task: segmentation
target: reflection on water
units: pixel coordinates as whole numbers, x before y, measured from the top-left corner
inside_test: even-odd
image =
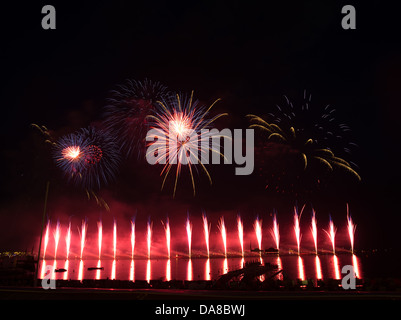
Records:
[[[130,273],[129,280],[131,281],[135,281],[135,264],[133,259],[131,260],[130,269]]]
[[[79,267],[78,280],[82,281],[83,279],[83,260],[80,260],[79,265]]]
[[[322,275],[322,271],[321,266],[320,259],[318,255],[316,255],[315,259],[316,275],[316,279],[323,279]]]
[[[304,269],[303,261],[301,257],[302,256],[298,256],[298,278],[301,280],[305,280],[305,276]]]
[[[169,281],[171,280],[171,263],[170,259],[168,259],[166,265],[166,280]]]
[[[56,260],[50,261],[42,260],[40,274],[42,280],[46,275],[46,266],[49,265],[53,268],[62,268],[68,270],[64,272],[57,272],[51,275],[51,278],[68,280],[99,279],[140,280],[145,280],[149,282],[153,279],[176,280],[213,280],[230,271],[243,268],[246,261],[260,260],[262,264],[270,263],[285,271],[276,276],[276,279],[283,280],[284,275],[290,279],[310,279],[314,280],[327,278],[341,279],[341,268],[345,265],[352,265],[357,278],[362,278],[360,260],[357,256],[350,254],[329,255],[284,255],[258,256],[244,258],[240,257],[232,258],[164,259],[158,260],[154,259],[86,260]],[[265,277],[259,278],[262,282]]]
[[[146,275],[146,279],[148,283],[150,282],[151,278],[151,259],[149,259],[147,260]]]
[[[352,257],[353,265],[356,278],[361,278],[360,275],[358,263],[358,259],[357,258],[353,253]]]
[[[192,281],[193,280],[193,276],[192,261],[193,260],[189,259],[187,265],[187,279],[188,281]]]
[[[205,280],[211,280],[211,272],[210,265],[210,261],[209,257],[206,261],[205,268]]]
[[[336,255],[333,255],[333,265],[335,273],[334,278],[335,279],[341,279],[340,274],[339,268],[339,264],[338,259]]]

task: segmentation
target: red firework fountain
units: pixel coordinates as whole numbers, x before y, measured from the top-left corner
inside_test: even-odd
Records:
[[[317,247],[317,226],[316,213],[314,209],[312,209],[311,229],[312,236],[314,241],[315,251],[316,254],[318,254]]]
[[[171,233],[170,229],[169,218],[166,219],[166,224],[164,225],[166,241],[167,252],[168,254],[168,259],[170,259],[171,253]]]
[[[81,244],[80,259],[82,260],[84,248],[86,239],[87,227],[87,222],[86,217],[83,221],[82,219],[81,233],[80,231],[81,239]]]
[[[44,246],[43,259],[45,259],[46,251],[49,240],[49,235],[50,225],[50,221],[49,219],[46,227],[46,229],[44,242]]]
[[[224,254],[226,258],[227,256],[227,238],[226,229],[224,221],[224,217],[221,217],[219,221],[218,227],[221,233],[223,245],[224,247]]]
[[[189,216],[187,216],[186,227],[188,242],[188,254],[190,260],[191,258],[191,250],[192,232],[192,225],[189,219]]]
[[[114,260],[116,259],[117,245],[117,224],[116,219],[114,219],[113,236],[113,248]]]
[[[69,225],[67,230],[66,239],[65,237],[66,245],[66,258],[68,261],[69,257],[69,253],[71,244],[71,222],[69,222]]]
[[[60,236],[60,224],[59,220],[57,220],[56,229],[55,234],[54,232],[55,248],[54,254],[54,258],[55,260],[57,256],[57,252]]]
[[[151,247],[152,231],[153,223],[152,223],[149,218],[147,225],[147,239],[148,259],[150,259],[151,253]],[[149,271],[150,269],[150,263],[149,265]]]
[[[349,214],[349,207],[347,203],[347,228],[350,241],[351,247],[351,251],[353,254],[354,250],[354,238],[356,227],[356,225],[354,225],[353,221],[350,215]]]
[[[275,242],[277,251],[279,251],[280,234],[279,233],[279,226],[277,222],[277,217],[275,212],[273,215],[273,226],[271,230],[270,231],[273,238]]]
[[[102,241],[102,222],[100,219],[97,223],[98,227],[98,256],[100,260],[101,257]]]
[[[207,255],[209,259],[210,254],[209,247],[210,234],[211,224],[208,223],[207,217],[205,213],[203,213],[202,216],[203,221],[203,225],[205,241],[207,251]]]
[[[300,254],[300,243],[301,239],[300,224],[300,220],[304,206],[303,207],[298,215],[298,212],[297,207],[294,207],[294,230],[297,243],[298,255]]]
[[[135,249],[135,219],[132,219],[131,222],[131,259],[135,258],[134,257]]]
[[[337,229],[336,229],[330,215],[329,230],[329,231],[324,230],[328,236],[331,242],[332,246],[333,253],[335,256],[335,237]]]
[[[257,217],[254,223],[255,234],[257,239],[259,252],[263,251],[262,250],[262,220],[259,220],[259,217]]]
[[[243,224],[240,216],[238,214],[237,219],[238,235],[240,243],[241,249],[242,257],[244,257],[244,239],[243,234],[244,236],[243,229]]]

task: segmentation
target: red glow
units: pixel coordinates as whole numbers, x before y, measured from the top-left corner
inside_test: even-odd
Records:
[[[356,227],[353,222],[351,217],[349,214],[349,208],[347,203],[347,228],[350,241],[351,247],[351,251],[353,254],[354,250],[354,238]]]
[[[299,255],[300,253],[300,243],[301,239],[300,224],[300,219],[302,212],[298,215],[298,212],[295,206],[294,209],[294,230],[296,238],[298,253]]]
[[[243,224],[240,216],[238,214],[237,219],[238,235],[240,243],[241,249],[242,257],[244,257],[244,239],[243,234],[244,236],[243,229]]]
[[[96,271],[96,280],[99,280],[100,278],[101,269],[100,271],[101,265],[101,260],[99,259],[97,263],[97,267],[98,269]]]
[[[132,259],[131,262],[130,269],[130,273],[129,280],[131,281],[135,281],[135,266],[134,259]]]
[[[359,268],[358,261],[357,257],[353,254],[352,257],[353,264],[355,275],[356,278],[360,278],[360,272]]]
[[[315,250],[316,254],[318,253],[317,248],[317,225],[316,214],[315,210],[312,209],[312,214],[311,227],[311,231],[314,242]]]
[[[57,252],[60,236],[60,223],[61,222],[57,221],[56,228],[56,230],[54,234],[55,245],[54,258],[55,260],[57,257]]]
[[[221,217],[219,221],[218,227],[221,233],[223,245],[224,247],[224,252],[226,258],[227,256],[227,238],[226,229],[224,221],[224,217]]]
[[[270,231],[272,236],[274,240],[276,245],[276,249],[279,250],[280,237],[279,230],[279,226],[277,222],[276,212],[275,214],[274,212],[273,219],[273,227]]]
[[[165,230],[166,244],[167,249],[168,257],[170,260],[171,252],[171,233],[170,229],[169,218],[167,218],[166,223],[164,226]]]
[[[305,281],[305,277],[304,270],[303,261],[301,257],[302,256],[298,256],[298,278],[303,281],[304,279]]]
[[[65,240],[66,242],[66,257],[67,261],[69,259],[69,255],[71,243],[71,222],[69,222],[69,226],[67,232]]]
[[[150,283],[151,277],[151,261],[149,258],[147,261],[146,275],[146,279],[148,283]]]
[[[135,258],[134,257],[135,249],[135,222],[131,220],[131,259]]]
[[[114,260],[116,259],[117,243],[117,223],[115,219],[114,220],[113,237],[113,246]]]
[[[102,241],[102,222],[100,219],[97,223],[98,227],[98,252],[99,262],[101,257]]]
[[[44,246],[43,259],[45,259],[46,251],[48,245],[49,239],[49,233],[50,225],[50,221],[49,219],[46,227],[44,243]]]
[[[208,222],[206,215],[206,214],[203,213],[202,216],[203,221],[203,225],[205,241],[207,251],[207,255],[209,258],[210,254],[209,248],[210,232],[211,226]]]
[[[333,222],[330,217],[329,227],[329,231],[325,231],[329,238],[331,242],[332,246],[333,253],[335,256],[335,237],[337,229],[335,227]]]
[[[166,280],[169,281],[171,280],[171,263],[170,259],[167,259],[166,268]]]
[[[192,225],[189,219],[189,217],[187,217],[186,226],[187,235],[188,243],[188,255],[191,260],[191,249],[192,233]]]
[[[152,229],[153,223],[149,221],[148,220],[147,229],[147,239],[148,255],[148,259],[150,259],[151,253],[151,247],[152,233]]]
[[[335,274],[335,279],[339,279],[341,278],[340,275],[339,264],[338,259],[336,255],[333,255],[333,263]]]
[[[210,260],[209,257],[206,261],[205,268],[205,279],[207,280],[211,280],[211,273],[210,264]]]
[[[187,279],[188,281],[192,281],[193,279],[192,261],[191,259],[188,260],[187,269]]]
[[[316,277],[317,279],[321,279],[323,278],[322,276],[322,272],[320,260],[318,256],[316,254],[315,259],[316,273]]]
[[[82,219],[81,234],[81,250],[80,257],[82,261],[83,254],[86,238],[87,226],[87,222],[85,218],[83,221]]]
[[[261,251],[262,247],[262,221],[257,217],[254,223],[255,234],[257,239],[259,251]]]

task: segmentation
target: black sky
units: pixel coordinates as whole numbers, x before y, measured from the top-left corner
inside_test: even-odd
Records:
[[[400,31],[397,7],[381,2],[376,3],[334,1],[260,2],[223,2],[208,1],[180,4],[169,1],[113,1],[52,3],[57,10],[57,30],[42,30],[41,23],[43,1],[2,5],[0,58],[2,74],[0,87],[2,115],[1,138],[2,179],[0,217],[0,249],[11,249],[15,246],[27,246],[26,234],[32,237],[38,235],[45,185],[48,175],[54,175],[40,139],[30,128],[31,123],[43,124],[59,134],[72,131],[99,119],[109,91],[128,78],[140,80],[146,78],[162,82],[174,91],[188,92],[193,89],[200,100],[210,103],[220,96],[222,100],[215,112],[229,112],[230,118],[220,124],[231,128],[244,127],[244,116],[249,113],[260,114],[280,103],[284,94],[297,100],[307,90],[317,105],[330,104],[337,109],[337,116],[352,127],[353,138],[359,147],[353,154],[353,161],[358,164],[362,182],[337,184],[330,193],[317,195],[314,205],[322,209],[322,222],[330,212],[343,224],[345,203],[349,201],[363,243],[367,246],[392,246],[398,243],[400,176],[399,127],[401,123],[399,100],[401,61]],[[210,188],[199,175],[199,189],[196,198],[186,191],[191,185],[183,183],[182,194],[171,200],[171,189],[161,193],[158,171],[144,174],[139,166],[104,192],[103,196],[113,202],[131,203],[142,208],[144,216],[164,211],[206,210],[216,214],[227,211],[246,211],[253,219],[255,214],[266,215],[273,207],[288,208],[294,204],[267,194],[254,177],[232,177],[233,167],[211,168],[214,184]],[[56,179],[51,190],[50,211],[57,212],[57,206],[67,207],[68,195],[75,199],[77,195]],[[346,4],[354,4],[357,12],[357,30],[341,29],[341,7]],[[77,216],[86,214],[72,208]],[[286,218],[291,224],[291,213],[286,213]],[[94,207],[83,200],[83,206]]]

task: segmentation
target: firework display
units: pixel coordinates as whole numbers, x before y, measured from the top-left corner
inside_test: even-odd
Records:
[[[147,117],[155,110],[158,101],[162,100],[168,94],[167,87],[158,82],[154,82],[145,78],[145,81],[127,80],[124,85],[120,85],[117,89],[112,91],[109,99],[109,103],[104,109],[104,124],[106,129],[114,134],[119,140],[121,152],[128,158],[133,156],[139,158],[143,155],[145,146],[144,141],[149,124]]]
[[[177,184],[183,165],[187,165],[190,174],[194,195],[195,193],[195,184],[193,172],[193,168],[197,164],[202,168],[211,183],[211,176],[202,161],[203,157],[210,152],[221,153],[213,144],[213,140],[214,134],[210,131],[205,132],[214,121],[227,114],[219,114],[213,117],[209,117],[209,112],[217,100],[207,108],[198,101],[193,99],[193,92],[189,97],[177,95],[159,102],[155,114],[148,117],[153,130],[153,134],[151,138],[155,141],[149,143],[152,147],[148,153],[157,150],[157,163],[165,164],[160,175],[163,175],[162,190],[173,166],[176,166],[174,181],[173,196],[175,195]],[[212,144],[208,143],[212,140]]]
[[[120,160],[120,156],[116,139],[106,131],[92,127],[81,129],[81,130],[75,133],[64,136],[57,141],[54,147],[54,158],[57,165],[63,172],[69,181],[78,186],[84,189],[91,190],[95,190],[107,184],[115,178],[118,171]]]
[[[335,110],[326,105],[322,113],[317,112],[310,106],[311,96],[307,97],[304,91],[304,98],[306,102],[299,107],[294,106],[286,96],[286,103],[284,107],[277,106],[277,113],[268,113],[266,120],[259,116],[251,114],[246,116],[250,122],[250,127],[260,131],[261,141],[257,156],[260,170],[266,180],[266,187],[281,193],[290,193],[297,194],[308,190],[319,189],[323,182],[332,172],[343,171],[360,181],[361,177],[354,168],[356,165],[337,156],[334,150],[340,145],[344,154],[349,154],[352,147],[357,145],[346,140],[346,135],[350,130],[348,126],[337,122],[334,116]]]

